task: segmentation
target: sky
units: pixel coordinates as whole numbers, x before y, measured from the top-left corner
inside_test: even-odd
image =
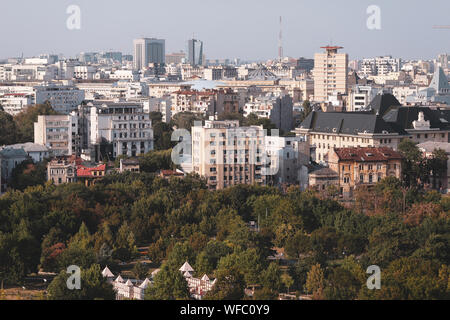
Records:
[[[166,39],[166,53],[185,50],[187,40],[193,36],[204,42],[204,51],[207,59],[238,58],[245,60],[261,60],[277,58],[278,52],[279,17],[283,16],[283,47],[285,56],[312,58],[315,52],[321,52],[320,46],[331,44],[343,46],[350,59],[387,55],[409,59],[432,59],[441,53],[450,53],[450,29],[432,29],[436,25],[450,26],[450,1],[445,0],[232,0],[37,0],[2,0],[0,6],[2,17],[0,21],[0,58],[24,56],[34,56],[44,53],[63,54],[67,57],[83,52],[115,50],[131,54],[133,38],[152,37]],[[65,12],[70,5],[78,5],[81,11],[81,29],[69,30],[66,23],[70,15]],[[367,21],[370,15],[366,12],[369,5],[376,5],[380,8],[381,30],[371,30],[367,28]]]

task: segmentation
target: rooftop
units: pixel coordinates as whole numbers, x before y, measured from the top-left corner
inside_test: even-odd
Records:
[[[358,162],[383,161],[392,160],[398,159],[398,160],[402,159],[402,155],[398,152],[390,148],[386,147],[361,147],[357,148],[355,147],[353,148],[338,148],[334,149],[335,152],[340,160],[350,161],[350,160]]]

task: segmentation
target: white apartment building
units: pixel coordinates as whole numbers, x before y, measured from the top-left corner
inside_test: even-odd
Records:
[[[156,83],[150,83],[148,84],[149,90],[149,96],[152,97],[161,98],[164,96],[169,95],[174,92],[179,91],[187,91],[191,89],[192,85],[184,83],[175,82],[160,82]]]
[[[53,65],[37,64],[7,64],[3,65],[0,65],[0,81],[28,81],[33,80],[46,81],[50,81],[58,78],[58,70],[57,66]]]
[[[44,85],[34,86],[35,96],[35,100],[36,104],[42,104],[49,100],[54,110],[60,113],[68,114],[74,110],[76,110],[77,106],[81,104],[85,98],[85,92],[72,85],[46,84],[42,84]]]
[[[328,100],[328,96],[334,93],[347,94],[348,56],[346,53],[338,53],[338,50],[343,48],[341,47],[333,46],[321,47],[327,51],[324,53],[316,53],[314,59],[314,68],[313,72],[314,78],[314,101],[321,102]]]
[[[265,136],[263,126],[239,127],[239,121],[227,121],[205,121],[205,126],[196,126],[192,127],[192,171],[208,179],[207,183],[210,189],[222,189],[228,186],[239,184],[254,184],[265,185],[266,178],[263,166],[264,140]]]
[[[393,87],[392,92],[392,93],[399,102],[404,106],[407,102],[407,97],[409,96],[418,95],[418,94],[420,90],[426,88],[424,87],[420,87],[416,85],[405,85],[403,86],[397,86]]]
[[[54,156],[67,156],[80,154],[81,151],[80,146],[79,123],[77,114],[73,113],[69,115],[54,115],[38,116],[38,121],[34,123],[34,143],[37,144],[42,145],[49,149],[50,154]]]
[[[34,94],[30,93],[29,94],[23,93],[7,93],[3,94],[0,94],[0,104],[5,112],[14,116],[25,110],[25,108],[35,103]]]
[[[272,160],[270,164],[270,174],[267,178],[267,184],[279,185],[286,184],[291,184],[300,185],[301,190],[305,190],[308,186],[308,170],[306,166],[310,160],[310,144],[302,137],[285,137],[273,136],[273,131],[271,136],[265,136],[265,150],[268,156]]]
[[[386,75],[392,72],[399,72],[401,68],[401,59],[396,58],[392,58],[392,56],[380,56],[382,57],[369,58],[363,59],[361,66],[361,73],[366,76],[371,75]]]
[[[93,80],[97,71],[97,68],[92,66],[75,66],[74,69],[74,77],[75,79],[88,80]]]
[[[88,104],[90,111],[89,121],[90,133],[89,142],[91,147],[105,142],[112,145],[112,152],[111,156],[115,158],[120,155],[136,156],[140,154],[144,154],[152,150],[154,146],[154,142],[152,124],[148,113],[144,113],[142,104],[129,102],[96,101]]]
[[[248,102],[245,104],[243,109],[244,113],[244,117],[248,117],[252,113],[256,114],[260,118],[265,118],[270,119],[273,124],[278,128],[286,132],[290,131],[293,127],[293,104],[292,99],[289,95],[269,93],[263,96],[251,96]]]
[[[347,106],[347,111],[360,111],[369,105],[370,103],[380,91],[380,89],[371,87],[372,86],[368,86],[354,85],[349,94],[349,102]]]
[[[109,78],[112,79],[122,80],[137,81],[139,80],[139,73],[133,70],[117,70],[111,73],[110,72]]]

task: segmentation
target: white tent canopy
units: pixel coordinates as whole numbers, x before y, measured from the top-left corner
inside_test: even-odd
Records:
[[[114,275],[107,266],[106,266],[102,272],[103,277],[110,278],[114,277]]]
[[[192,272],[195,270],[189,265],[190,264],[186,261],[183,265],[179,270],[179,271],[186,272]]]

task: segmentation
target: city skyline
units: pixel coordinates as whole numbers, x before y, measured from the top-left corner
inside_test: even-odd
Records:
[[[205,6],[201,0],[194,0],[188,3],[174,1],[169,4],[159,1],[140,3],[131,0],[126,6],[115,1],[99,1],[94,3],[83,0],[53,3],[49,1],[29,2],[21,0],[4,4],[5,12],[9,13],[0,23],[0,30],[9,30],[2,33],[3,44],[0,49],[0,58],[24,56],[34,56],[44,53],[62,54],[72,57],[81,52],[116,50],[129,54],[133,53],[133,39],[144,37],[153,37],[166,40],[166,53],[175,52],[185,49],[185,43],[193,35],[204,42],[206,58],[240,58],[246,60],[258,60],[275,59],[278,55],[279,17],[283,16],[283,48],[285,56],[300,57],[312,57],[323,45],[336,44],[343,46],[350,59],[386,55],[411,59],[415,58],[434,59],[439,53],[450,52],[450,44],[446,40],[450,35],[450,30],[432,26],[449,24],[446,14],[450,8],[450,4],[437,0],[430,0],[425,8],[419,1],[397,3],[381,0],[376,2],[350,0],[347,6],[325,0],[308,3],[297,1],[282,0],[274,4],[265,0],[254,3],[244,3],[233,0],[225,2],[216,1],[213,5]],[[79,5],[81,12],[81,30],[70,30],[65,26],[69,15],[65,12],[69,5]],[[369,30],[366,25],[368,17],[367,8],[374,3],[381,9],[381,30]],[[17,23],[24,18],[27,23]],[[231,12],[234,19],[229,19]]]

